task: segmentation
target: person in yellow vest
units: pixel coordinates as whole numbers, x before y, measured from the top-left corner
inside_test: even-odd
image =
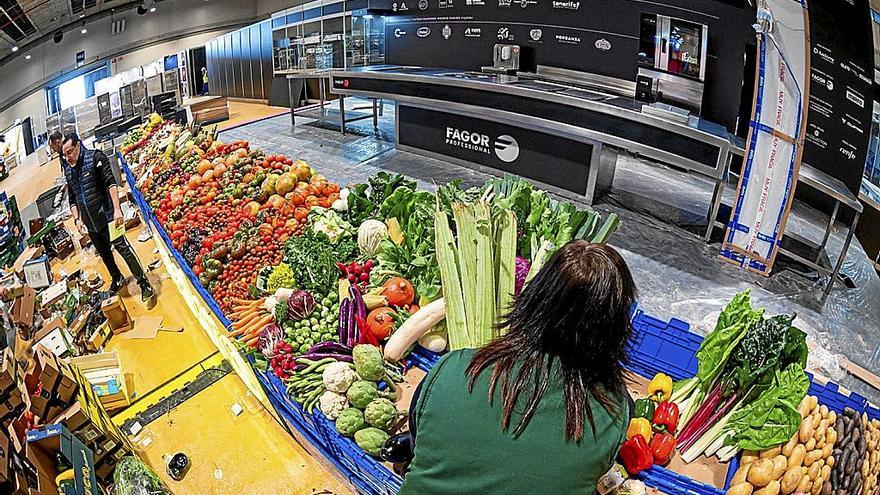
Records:
[[[209,82],[208,76],[207,69],[204,67],[201,68],[202,80],[202,90],[201,94],[203,95],[207,95],[208,93],[208,80]]]

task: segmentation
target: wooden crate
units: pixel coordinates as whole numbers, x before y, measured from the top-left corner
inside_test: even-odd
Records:
[[[71,359],[71,363],[76,365],[91,385],[93,390],[106,410],[110,411],[126,407],[130,404],[130,400],[125,375],[117,353],[114,351],[110,352],[83,356]]]

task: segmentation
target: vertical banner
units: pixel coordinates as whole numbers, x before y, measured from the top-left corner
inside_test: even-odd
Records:
[[[758,59],[755,99],[742,172],[721,253],[721,258],[765,276],[770,274],[783,235],[797,180],[804,140],[810,63],[807,2],[796,0],[767,0],[759,3]]]

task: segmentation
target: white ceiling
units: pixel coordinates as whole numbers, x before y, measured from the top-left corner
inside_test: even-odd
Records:
[[[78,22],[100,14],[105,15],[112,9],[130,5],[132,0],[0,0],[0,58],[6,57],[14,46],[23,47],[29,43],[62,28],[66,31],[73,30]]]

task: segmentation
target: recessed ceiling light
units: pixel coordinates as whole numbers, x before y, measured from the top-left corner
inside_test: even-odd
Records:
[[[81,34],[85,34],[87,33],[87,29],[85,28],[84,27],[81,31]]]
[[[81,19],[85,17],[85,14],[80,14],[79,18],[81,18]]]
[[[25,57],[26,60],[29,60],[33,57],[29,54],[28,53]]]
[[[149,12],[153,13],[157,11],[156,7],[151,7],[149,10]]]
[[[13,46],[11,50],[13,51],[11,52],[15,52],[18,51],[19,47],[17,46]]]

